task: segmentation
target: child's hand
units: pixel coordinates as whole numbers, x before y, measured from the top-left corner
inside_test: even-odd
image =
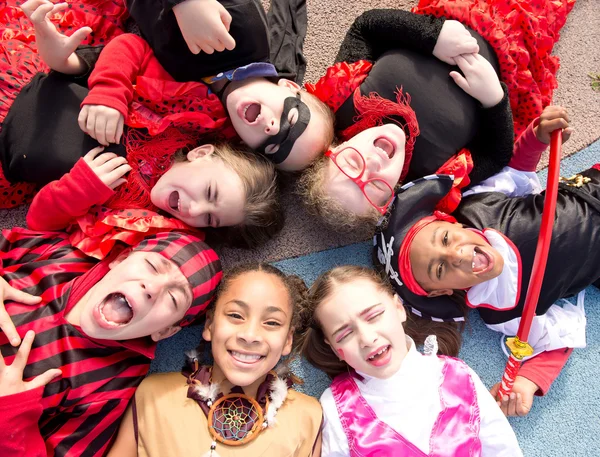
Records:
[[[18,334],[9,314],[8,314],[4,305],[4,301],[10,300],[27,305],[33,305],[37,304],[41,301],[41,297],[31,295],[20,290],[13,288],[7,281],[0,277],[0,328],[5,334],[11,345],[15,347],[19,345],[21,341],[19,334]]]
[[[86,163],[104,184],[114,190],[116,187],[128,181],[123,176],[131,170],[131,166],[128,165],[126,158],[118,156],[113,153],[101,153],[104,149],[101,145],[89,151],[83,158]]]
[[[232,19],[230,14],[217,0],[185,0],[172,8],[181,31],[182,35],[190,50],[194,54],[198,54],[202,51],[211,55],[214,51],[234,50],[236,44],[234,39],[229,33],[230,24]]]
[[[111,143],[119,143],[123,132],[124,124],[124,117],[119,111],[113,108],[101,105],[84,105],[79,114],[78,119],[78,123],[82,131],[89,135],[103,145],[107,146]]]
[[[433,55],[440,60],[451,65],[456,65],[455,57],[464,54],[477,54],[479,51],[479,46],[476,39],[470,33],[461,23],[455,20],[446,20],[443,25],[433,51]]]
[[[500,102],[504,95],[498,76],[490,63],[482,56],[478,54],[465,54],[454,58],[456,63],[463,73],[464,77],[458,72],[454,71],[450,72],[450,75],[458,86],[482,104],[484,108],[489,108],[494,106]]]
[[[491,388],[490,392],[497,402],[503,413],[508,416],[526,416],[531,409],[535,394],[539,389],[538,385],[523,376],[517,376],[510,396],[505,396],[501,399],[497,399],[500,383],[498,383]]]
[[[92,30],[90,27],[83,27],[77,30],[69,37],[61,34],[50,20],[52,15],[67,8],[68,4],[64,3],[54,4],[48,0],[29,0],[20,6],[21,8],[34,25],[37,46],[39,54],[43,61],[54,70],[67,74],[79,74],[85,71],[84,64],[74,52],[79,44],[87,37]]]
[[[0,353],[0,397],[16,394],[41,387],[46,385],[62,373],[60,369],[50,369],[39,375],[28,382],[23,381],[23,372],[26,366],[33,341],[35,336],[34,332],[30,330],[26,334],[20,347],[11,365],[6,365],[4,359]]]
[[[562,142],[565,143],[570,137],[573,131],[573,129],[569,127],[569,118],[567,110],[563,107],[559,106],[547,106],[543,111],[540,117],[540,122],[534,129],[537,139],[544,144],[549,144],[551,134],[554,130],[563,129]]]

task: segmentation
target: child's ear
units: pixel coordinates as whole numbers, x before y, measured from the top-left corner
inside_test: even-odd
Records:
[[[282,356],[286,356],[290,354],[293,344],[293,339],[294,331],[295,330],[291,329],[288,333],[284,347],[282,351]]]
[[[287,87],[294,90],[299,91],[301,90],[301,87],[295,82],[288,79],[283,78],[278,81],[278,85],[283,87]]]
[[[132,250],[132,248],[127,248],[119,254],[116,258],[109,263],[109,269],[113,269],[115,267],[123,261],[131,254]]]
[[[206,144],[193,149],[187,153],[187,160],[191,162],[192,161],[200,158],[205,157],[213,153],[215,149],[213,144]]]
[[[153,341],[157,342],[172,336],[179,332],[182,328],[179,326],[170,326],[165,329],[155,332],[154,333],[150,335]]]
[[[213,313],[209,311],[206,315],[205,325],[202,334],[203,339],[208,342],[210,342],[212,338],[212,326],[214,319]]]
[[[394,294],[394,299],[396,303],[396,306],[400,315],[401,321],[401,322],[405,322],[407,318],[406,314],[406,310],[402,301],[400,297],[396,294]]]
[[[453,295],[454,292],[453,289],[437,289],[439,290],[434,290],[430,292],[426,295],[430,298],[446,295]]]

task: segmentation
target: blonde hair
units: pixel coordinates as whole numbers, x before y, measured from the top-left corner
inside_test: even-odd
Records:
[[[395,292],[385,277],[376,271],[367,267],[354,265],[347,265],[334,268],[321,275],[309,289],[308,298],[302,311],[302,318],[303,326],[300,330],[300,335],[295,342],[295,350],[301,353],[312,365],[328,374],[332,378],[352,369],[345,361],[340,360],[326,341],[322,326],[315,316],[317,308],[332,294],[337,286],[349,283],[359,279],[369,280],[380,290],[393,296]],[[413,338],[416,344],[422,344],[427,336],[431,334],[437,335],[440,353],[448,355],[457,356],[461,343],[461,338],[456,325],[451,323],[441,323],[417,318],[407,311],[407,320],[404,325],[406,334]]]
[[[303,101],[306,103],[312,113],[320,114],[324,120],[323,124],[325,128],[325,137],[324,135],[320,154],[324,154],[333,142],[335,134],[334,132],[335,126],[335,116],[332,110],[327,105],[314,95],[302,90],[301,96]],[[317,155],[317,158],[322,156]]]
[[[284,220],[283,211],[281,205],[276,173],[274,165],[263,157],[250,151],[232,147],[228,144],[217,144],[215,148],[215,155],[238,174],[242,182],[245,194],[244,215],[244,223],[231,227],[225,227],[225,234],[228,244],[243,247],[251,248],[264,243],[270,239],[282,229]]]
[[[213,155],[219,158],[239,176],[244,190],[244,222],[235,226],[223,227],[216,230],[207,227],[207,231],[222,239],[229,245],[237,247],[252,248],[264,243],[274,236],[282,229],[284,219],[277,182],[277,177],[274,165],[263,157],[249,150],[238,148],[226,143],[214,144],[214,151]],[[175,161],[185,160],[185,151],[178,151]]]
[[[303,172],[297,183],[297,189],[310,213],[318,217],[330,227],[339,231],[347,232],[354,231],[367,237],[373,235],[377,223],[381,217],[380,213],[372,206],[366,215],[360,215],[346,209],[335,199],[328,195],[325,187],[328,167],[331,159],[326,156],[322,156]]]

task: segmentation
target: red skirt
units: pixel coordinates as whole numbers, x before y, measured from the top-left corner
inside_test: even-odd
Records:
[[[0,124],[4,121],[12,104],[22,88],[28,84],[37,73],[50,71],[48,67],[38,56],[33,25],[18,6],[24,1],[0,2]],[[60,32],[67,35],[84,26],[90,26],[93,31],[82,44],[93,45],[102,45],[125,31],[125,22],[128,14],[123,0],[79,0],[75,2],[68,1],[69,9],[55,15],[52,20]],[[0,167],[0,208],[11,208],[30,201],[36,190],[36,185],[31,183],[11,183],[5,178],[2,167]]]
[[[515,137],[525,130],[531,121],[540,115],[543,109],[551,103],[553,91],[557,86],[556,73],[559,66],[559,58],[551,55],[553,46],[559,40],[559,32],[566,20],[568,14],[574,5],[575,0],[420,0],[418,6],[411,11],[420,14],[425,14],[457,20],[481,34],[494,49],[499,61],[501,75],[500,79],[508,86],[510,104],[513,112]]]

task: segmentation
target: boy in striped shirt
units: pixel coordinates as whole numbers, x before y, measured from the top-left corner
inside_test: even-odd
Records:
[[[0,456],[101,456],[106,452],[126,407],[136,388],[148,371],[157,341],[169,337],[191,322],[209,303],[222,274],[219,260],[215,252],[194,235],[171,232],[159,233],[145,239],[133,248],[117,247],[101,262],[87,256],[73,247],[65,233],[37,232],[16,228],[3,231],[0,237],[0,408]],[[21,350],[16,351],[24,336]]]

